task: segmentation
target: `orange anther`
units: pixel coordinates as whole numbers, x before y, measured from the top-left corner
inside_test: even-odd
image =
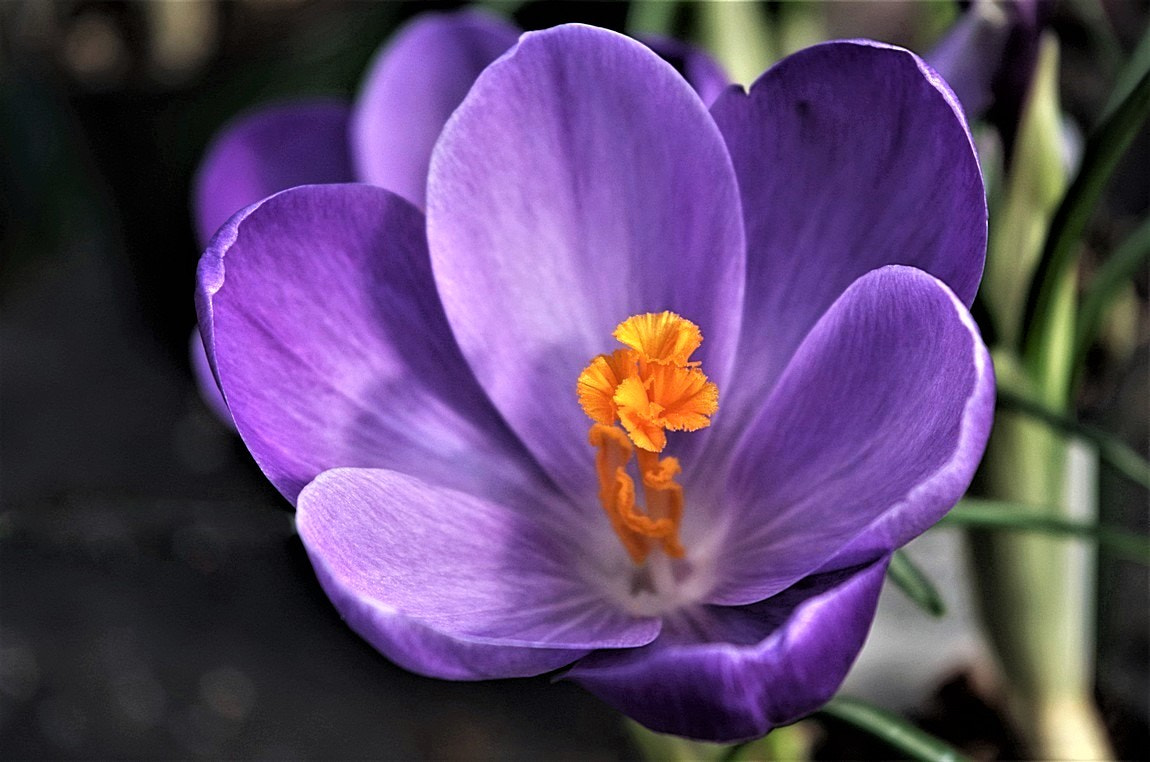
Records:
[[[679,538],[684,506],[683,488],[674,479],[682,471],[678,459],[657,457],[667,444],[666,430],[691,431],[706,427],[718,407],[718,389],[689,358],[703,340],[697,325],[670,312],[638,314],[620,323],[613,335],[628,348],[595,357],[578,378],[577,390],[581,407],[594,422],[588,439],[597,450],[595,461],[600,501],[613,528],[634,563],[641,566],[656,546],[672,559],[686,555]],[[645,509],[637,504],[636,483],[627,470],[634,455],[643,490]]]
[[[658,313],[647,313],[629,317],[617,326],[613,335],[621,343],[639,352],[647,362],[687,365],[689,356],[701,345],[703,338],[697,325],[669,311]]]
[[[637,374],[637,353],[628,349],[618,349],[614,353],[596,356],[580,375],[577,384],[577,392],[580,403],[587,415],[598,423],[610,424],[617,418],[617,408],[613,399],[617,387],[624,379]]]
[[[614,399],[620,421],[638,447],[654,452],[661,452],[666,444],[665,430],[696,430],[710,425],[709,417],[718,409],[718,390],[698,368],[653,364],[644,368],[641,376],[625,379],[617,388]]]

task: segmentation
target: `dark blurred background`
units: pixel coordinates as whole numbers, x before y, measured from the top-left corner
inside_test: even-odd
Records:
[[[294,533],[288,505],[268,486],[236,438],[201,402],[188,367],[188,339],[195,319],[191,293],[198,252],[189,215],[190,180],[207,144],[219,126],[253,104],[305,94],[354,95],[364,64],[397,26],[418,11],[455,5],[422,3],[325,3],[296,0],[123,3],[117,2],[0,2],[0,195],[2,334],[0,405],[0,744],[1,758],[314,758],[617,759],[635,755],[616,715],[574,686],[546,679],[466,684],[421,679],[388,663],[344,626],[320,590]],[[1104,560],[1101,584],[1122,592],[1101,600],[1100,695],[1120,750],[1145,753],[1146,619],[1127,616],[1126,606],[1145,607],[1145,570]],[[1100,355],[1083,405],[1086,415],[1147,451],[1145,284],[1133,291],[1134,343],[1118,360]],[[1064,106],[1087,125],[1105,100],[1118,60],[1103,56],[1080,12],[1059,9],[1053,21],[1064,43]],[[912,3],[842,3],[824,11],[835,35],[874,37],[923,49],[928,44]],[[1103,254],[1147,207],[1147,140],[1140,141],[1115,182],[1090,244]],[[626,3],[528,3],[503,4],[526,29],[577,20],[623,30]],[[1146,22],[1146,3],[1106,3],[1117,51],[1128,51]],[[1117,520],[1146,531],[1144,494],[1128,492]],[[823,754],[884,755],[883,748],[826,746]]]

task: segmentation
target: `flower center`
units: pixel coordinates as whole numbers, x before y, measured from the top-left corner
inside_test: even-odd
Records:
[[[670,558],[683,558],[686,554],[678,536],[684,508],[683,488],[674,478],[682,471],[678,458],[657,456],[667,444],[666,431],[693,431],[707,426],[718,407],[718,389],[689,357],[704,340],[697,325],[669,311],[631,316],[618,325],[612,335],[626,347],[594,358],[578,377],[577,390],[581,407],[594,422],[590,429],[589,441],[596,450],[595,464],[599,485],[599,499],[611,525],[635,565],[642,566],[652,551],[659,549]],[[633,458],[645,506],[640,506],[636,483],[629,470]]]

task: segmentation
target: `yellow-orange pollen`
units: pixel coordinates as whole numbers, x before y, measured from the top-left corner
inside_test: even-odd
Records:
[[[704,340],[698,326],[672,312],[637,314],[619,324],[612,335],[626,347],[595,357],[579,376],[577,390],[581,407],[594,422],[588,438],[597,451],[595,461],[601,505],[632,561],[640,566],[657,546],[670,558],[682,558],[686,554],[678,536],[684,508],[683,488],[674,478],[682,471],[677,458],[657,456],[667,445],[666,431],[693,431],[707,426],[718,407],[718,389],[689,358]],[[645,508],[637,503],[636,485],[628,471],[633,455],[642,485]]]

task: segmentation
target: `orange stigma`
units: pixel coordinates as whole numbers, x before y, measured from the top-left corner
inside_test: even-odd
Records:
[[[710,417],[718,410],[718,389],[689,357],[704,340],[698,326],[672,312],[638,314],[626,319],[615,330],[613,336],[627,347],[594,358],[579,376],[577,387],[579,402],[594,423],[590,430],[590,442],[597,451],[595,462],[599,486],[599,498],[613,528],[635,565],[643,564],[652,550],[659,547],[669,558],[682,558],[686,553],[678,538],[684,506],[683,487],[674,480],[681,470],[678,459],[657,457],[667,444],[666,431],[693,431],[710,425]],[[637,503],[636,484],[628,470],[633,454],[643,489],[644,509]]]

